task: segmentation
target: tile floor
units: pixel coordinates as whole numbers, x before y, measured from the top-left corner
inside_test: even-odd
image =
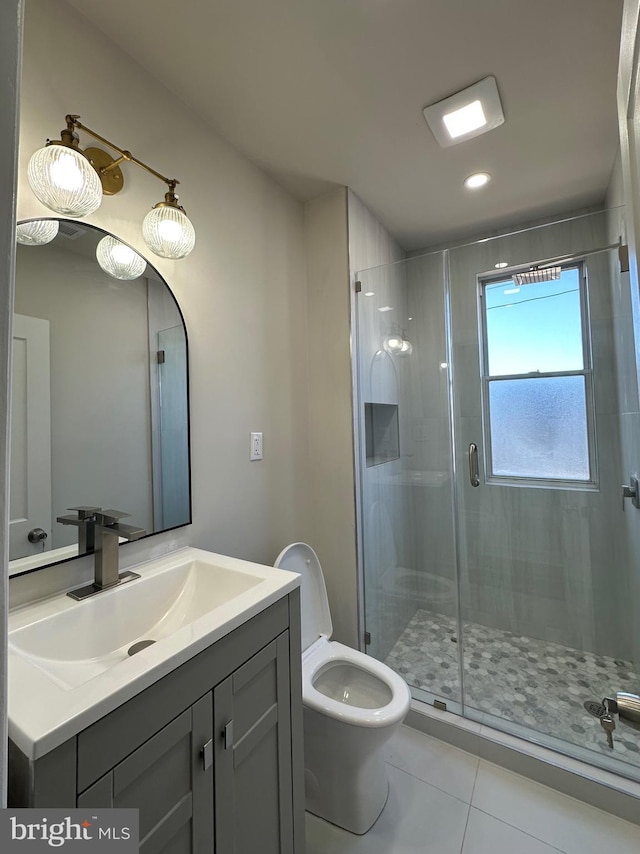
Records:
[[[403,725],[387,747],[387,764],[390,786],[389,798],[380,818],[365,836],[355,836],[307,813],[307,854],[559,854],[600,854],[606,852],[633,854],[640,852],[640,826],[629,823],[457,749]]]
[[[614,752],[608,748],[605,734],[596,718],[585,711],[583,703],[590,700],[598,701],[616,691],[639,692],[640,675],[634,672],[630,662],[590,653],[465,621],[464,630],[465,679],[466,701],[471,707],[607,755],[616,757],[635,766],[640,766],[640,732],[620,725],[614,734]],[[424,689],[444,698],[459,700],[457,623],[455,619],[424,610],[418,610],[386,658],[386,663],[402,675],[409,684]]]

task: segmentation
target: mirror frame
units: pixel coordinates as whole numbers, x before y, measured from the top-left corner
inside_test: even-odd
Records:
[[[189,335],[183,312],[174,292],[164,277],[153,263],[144,254],[117,235],[91,223],[81,221],[81,227],[89,229],[106,235],[110,234],[118,240],[144,258],[147,264],[166,287],[174,302],[182,323],[185,337],[186,359],[186,394],[187,416],[187,446],[188,480],[189,487],[188,494],[188,520],[183,523],[146,534],[134,542],[139,542],[154,536],[185,527],[193,523],[192,465],[191,432],[190,366],[189,347]],[[51,567],[68,563],[91,554],[91,552],[86,552],[46,563],[24,570],[11,573],[11,561],[8,562],[8,575],[9,581],[14,578],[22,577]],[[78,224],[78,220],[62,217],[43,216],[18,219],[16,225],[37,221],[48,220]],[[17,243],[16,240],[16,265],[13,286],[14,303],[17,283]],[[11,442],[9,442],[9,461],[11,458]],[[129,543],[119,543],[120,547]],[[12,385],[9,393],[11,400]]]

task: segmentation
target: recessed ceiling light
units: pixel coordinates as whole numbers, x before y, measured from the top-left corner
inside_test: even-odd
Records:
[[[392,307],[387,305],[379,308],[377,309],[381,312],[387,312],[393,310]]]
[[[495,268],[498,269],[502,269],[507,267],[508,266],[508,262],[504,261],[502,261],[495,264]]]
[[[438,143],[444,148],[469,139],[493,129],[504,123],[504,115],[495,79],[492,75],[457,93],[423,109],[423,114]]]
[[[464,182],[464,186],[469,189],[474,189],[479,188],[487,184],[490,179],[490,174],[483,172],[475,173],[467,177]]]
[[[369,291],[364,293],[364,296],[369,297],[375,295],[375,292]]]
[[[443,115],[443,121],[450,136],[454,139],[482,127],[487,124],[486,118],[480,100],[475,100],[469,104],[452,112]]]

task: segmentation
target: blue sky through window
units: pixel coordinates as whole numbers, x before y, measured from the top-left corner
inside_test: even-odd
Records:
[[[580,298],[579,267],[562,269],[560,278],[554,281],[516,286],[511,279],[485,286],[485,298],[488,368],[489,376],[582,370],[584,366]]]

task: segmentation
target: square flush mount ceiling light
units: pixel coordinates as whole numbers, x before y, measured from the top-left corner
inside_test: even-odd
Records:
[[[498,127],[504,122],[504,116],[495,78],[490,76],[445,99],[424,108],[423,114],[438,143],[443,147],[454,145]]]

